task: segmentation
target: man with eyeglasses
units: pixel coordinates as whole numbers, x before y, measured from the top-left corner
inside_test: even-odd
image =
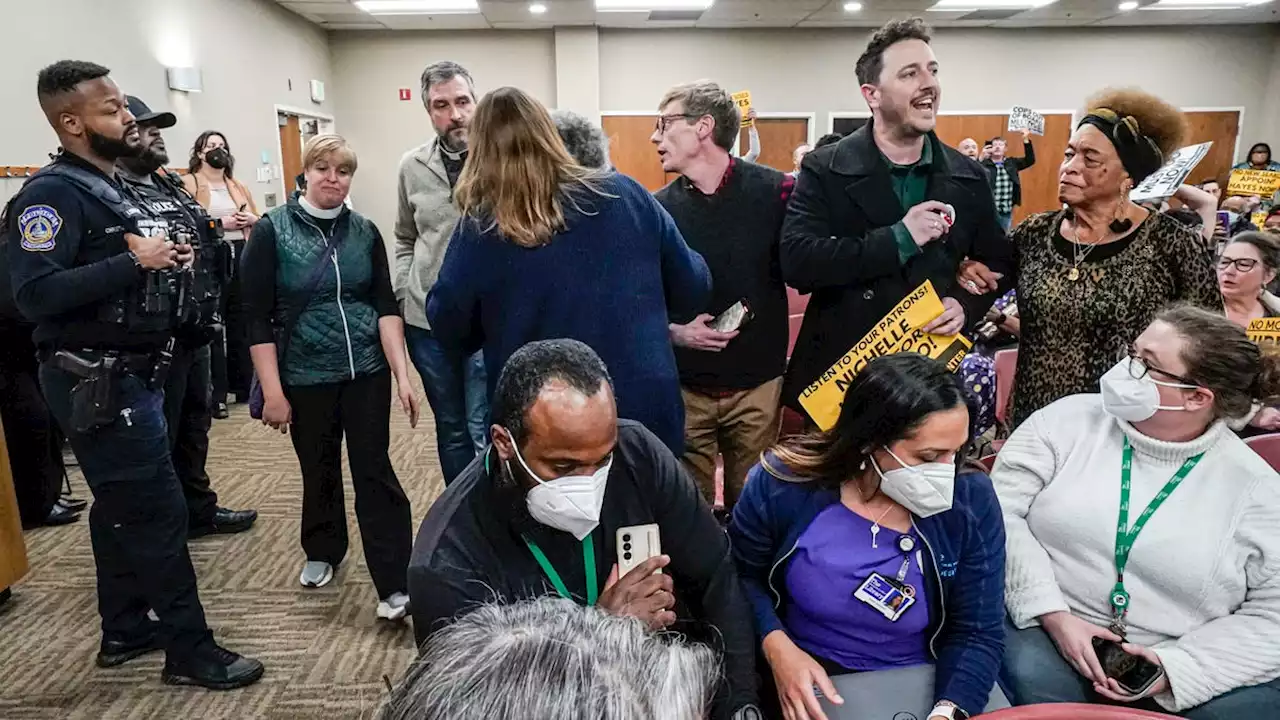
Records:
[[[751,466],[777,437],[782,378],[785,371],[788,335],[788,303],[778,258],[779,232],[795,179],[773,169],[734,158],[730,151],[739,133],[741,116],[729,93],[712,81],[699,81],[670,88],[659,104],[660,115],[651,139],[666,172],[680,173],[680,177],[656,193],[656,198],[671,215],[687,243],[705,259],[712,275],[712,298],[704,313],[694,318],[674,318],[670,328],[683,390],[686,418],[684,463],[699,483],[708,502],[716,501],[716,456],[723,457],[724,513],[731,511]]]

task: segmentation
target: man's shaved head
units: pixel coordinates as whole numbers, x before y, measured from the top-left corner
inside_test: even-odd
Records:
[[[142,145],[136,123],[127,108],[125,96],[109,76],[110,69],[92,62],[63,60],[44,68],[38,75],[37,94],[43,112],[56,133],[63,148],[78,155],[110,165],[120,158],[138,153]]]

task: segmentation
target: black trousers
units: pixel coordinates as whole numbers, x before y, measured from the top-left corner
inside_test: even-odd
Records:
[[[220,346],[215,352],[213,374],[213,403],[227,403],[229,395],[236,395],[247,401],[253,371],[246,331],[246,322],[242,307],[243,302],[238,265],[236,261],[231,280],[223,294],[221,312],[223,320],[223,333]],[[232,240],[234,252],[237,259],[244,253],[245,240]],[[218,351],[222,353],[221,366],[219,366]]]
[[[65,472],[62,453],[63,437],[40,391],[36,350],[31,338],[32,325],[0,322],[0,418],[3,424],[21,522],[24,528],[38,527],[46,519],[60,495]]]
[[[218,495],[212,490],[206,468],[209,445],[209,432],[212,422],[211,389],[211,348],[208,344],[195,348],[188,348],[178,344],[174,349],[171,367],[164,389],[164,412],[173,467],[181,485],[188,511],[190,525],[211,525],[217,507]]]
[[[388,370],[346,382],[308,386],[285,386],[285,392],[292,409],[291,437],[300,465],[303,482],[301,542],[308,560],[340,564],[349,550],[341,466],[342,439],[345,432],[355,498],[355,508],[368,568],[379,597],[384,599],[396,592],[407,592],[406,574],[412,547],[411,511],[409,501],[395,474],[389,456],[389,428],[392,380]]]
[[[171,461],[161,392],[150,390],[132,374],[120,377],[115,392],[115,405],[123,411],[111,424],[86,433],[75,432],[71,422],[71,391],[79,379],[44,362],[39,369],[41,385],[50,410],[69,439],[94,498],[89,515],[89,526],[97,576],[97,593],[104,640],[132,640],[149,631],[147,610],[154,610],[161,624],[161,636],[170,659],[181,662],[199,646],[213,642],[197,592],[195,573],[187,547],[187,510]]]

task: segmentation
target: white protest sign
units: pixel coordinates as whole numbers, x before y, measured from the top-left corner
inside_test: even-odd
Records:
[[[1206,155],[1212,144],[1211,141],[1182,148],[1174,152],[1164,166],[1147,178],[1130,193],[1130,200],[1136,202],[1150,200],[1158,200],[1170,197],[1176,192],[1196,166]]]
[[[1009,112],[1008,131],[1017,131],[1026,130],[1032,134],[1044,136],[1045,121],[1044,116],[1029,108],[1014,105]]]

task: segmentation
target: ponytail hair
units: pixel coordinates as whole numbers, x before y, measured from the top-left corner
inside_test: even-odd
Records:
[[[1240,418],[1250,413],[1254,401],[1271,404],[1280,399],[1280,355],[1273,349],[1264,350],[1248,338],[1244,330],[1221,314],[1213,313],[1198,307],[1179,304],[1163,310],[1156,319],[1172,326],[1186,342],[1181,357],[1187,368],[1186,377],[1214,393],[1215,415],[1219,418]]]

